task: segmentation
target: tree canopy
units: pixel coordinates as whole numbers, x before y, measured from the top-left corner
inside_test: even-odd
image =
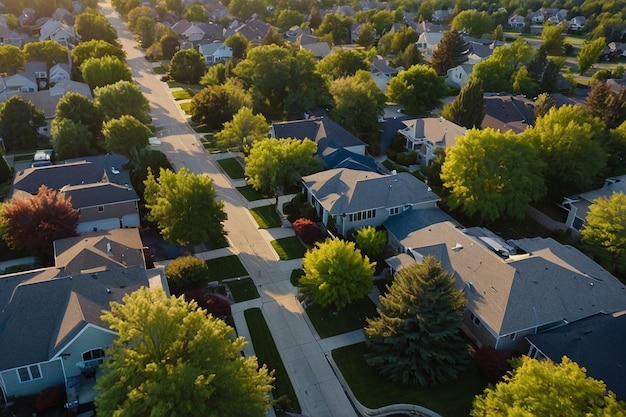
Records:
[[[91,99],[77,92],[66,92],[57,104],[55,114],[55,120],[68,119],[76,123],[80,123],[87,127],[92,137],[95,138],[100,131],[102,126],[103,118],[101,111]]]
[[[209,242],[218,246],[225,242],[225,232],[223,228],[223,222],[226,218],[223,202],[216,199],[216,194],[212,179],[207,175],[202,174],[198,175],[194,174],[187,168],[182,168],[176,173],[169,170],[161,169],[157,181],[151,171],[144,182],[145,186],[144,197],[148,211],[148,219],[156,223],[166,241],[178,243],[184,245],[190,244],[194,245]]]
[[[357,49],[353,50],[348,50],[340,49],[323,58],[317,65],[317,70],[323,75],[328,77],[333,80],[338,78],[351,76],[355,75],[358,70],[368,70],[370,63],[365,51]]]
[[[43,41],[25,43],[23,50],[27,61],[31,62],[36,61],[42,61],[46,63],[48,69],[57,64],[62,63],[67,64],[70,56],[69,50],[68,48],[53,40],[47,40]]]
[[[57,157],[63,159],[77,158],[82,156],[86,156],[97,153],[97,149],[94,137],[89,131],[88,127],[80,122],[76,122],[67,118],[55,118],[52,123],[51,128],[51,134],[53,141],[53,147]]]
[[[501,382],[494,386],[490,386],[480,395],[475,398],[471,412],[472,417],[486,417],[496,415],[519,416],[544,416],[548,417],[569,416],[626,416],[626,408],[616,400],[615,395],[607,390],[603,382],[586,376],[584,369],[564,356],[560,365],[549,361],[541,361],[523,356],[517,362],[514,370]]]
[[[465,309],[465,299],[462,291],[457,290],[454,277],[442,267],[440,262],[432,256],[426,256],[421,262],[400,269],[396,274],[387,294],[380,296],[379,318],[367,319],[368,324],[365,329],[367,346],[372,350],[366,357],[368,364],[378,370],[381,375],[396,383],[415,385],[437,384],[449,381],[457,377],[466,366],[469,358],[467,347],[460,330]]]
[[[542,160],[548,168],[545,173],[544,180],[548,190],[548,195],[555,199],[559,200],[576,192],[585,191],[595,182],[597,176],[606,165],[607,159],[607,153],[601,144],[604,134],[604,126],[600,120],[589,115],[582,106],[567,105],[559,108],[553,108],[545,115],[537,119],[534,126],[526,130],[522,135],[523,139],[534,146],[538,158]]]
[[[324,17],[319,27],[315,31],[315,36],[322,37],[326,34],[333,45],[341,45],[352,42],[350,32],[353,21],[351,17],[343,15],[339,13],[327,13]]]
[[[317,243],[314,248],[306,253],[303,259],[304,274],[299,281],[300,288],[305,295],[309,297],[311,301],[324,307],[330,305],[337,309],[341,309],[353,301],[367,296],[371,290],[375,264],[370,262],[367,256],[363,257],[359,249],[355,249],[355,243],[336,238]]]
[[[614,192],[609,198],[601,197],[593,200],[586,217],[586,222],[581,230],[581,239],[586,248],[610,271],[621,272],[626,272],[626,194],[619,192]]]
[[[132,81],[132,74],[130,69],[125,63],[115,56],[107,56],[100,58],[88,58],[81,66],[81,74],[84,81],[93,89],[113,84],[119,81]]]
[[[359,249],[367,256],[373,259],[376,259],[382,255],[387,244],[387,233],[383,230],[378,230],[372,226],[366,226],[358,229],[355,234],[354,239]]]
[[[123,49],[118,46],[109,43],[103,40],[97,39],[91,39],[93,40],[80,42],[75,48],[71,50],[71,55],[74,67],[80,68],[85,61],[90,58],[101,58],[105,56],[112,56],[116,57],[121,61],[125,61],[126,55]]]
[[[577,55],[578,69],[579,74],[583,74],[596,63],[604,51],[606,46],[606,40],[603,36],[598,38],[584,43]]]
[[[459,125],[469,129],[474,128],[480,128],[485,115],[484,91],[482,87],[482,81],[476,78],[471,77],[467,84],[462,88],[460,92],[451,103],[444,105],[441,114],[442,117]]]
[[[3,139],[5,147],[12,150],[34,148],[38,137],[38,128],[46,125],[44,112],[35,107],[30,101],[26,101],[20,96],[12,96],[0,104],[0,137]]]
[[[102,114],[105,120],[117,119],[125,115],[130,115],[143,122],[146,123],[151,119],[148,113],[151,109],[148,101],[136,84],[123,80],[112,84],[97,88],[94,91],[95,102],[96,106]]]
[[[441,99],[447,94],[447,87],[444,80],[438,76],[436,71],[431,67],[424,65],[415,65],[410,68],[402,71],[396,76],[391,79],[388,85],[386,93],[389,101],[395,102],[405,107],[405,113],[412,115],[424,115],[441,103]]]
[[[189,255],[179,257],[171,261],[167,266],[165,270],[165,274],[167,278],[168,285],[173,294],[180,295],[184,292],[189,290],[193,290],[206,285],[209,281],[210,274],[206,262],[195,256]]]
[[[25,199],[12,199],[8,202],[0,206],[1,211],[0,222],[2,223],[3,239],[11,249],[23,249],[36,251],[42,256],[52,256],[52,245],[55,240],[75,236],[80,215],[78,211],[73,208],[70,200],[58,192],[42,185],[35,196]]]
[[[464,30],[471,36],[478,38],[485,34],[491,34],[495,28],[496,24],[492,16],[485,11],[471,10],[463,10],[455,16],[451,23],[451,30],[461,31]]]
[[[541,36],[543,43],[543,45],[549,55],[555,55],[560,56],[564,54],[564,36],[563,34],[564,28],[562,24],[556,25],[545,24],[542,29]]]
[[[76,16],[74,27],[76,33],[82,42],[86,42],[92,40],[102,40],[116,46],[120,46],[117,32],[102,13],[90,10]]]
[[[10,75],[15,74],[19,70],[23,68],[26,61],[24,52],[18,47],[13,45],[8,44],[6,45],[0,45],[0,68],[2,68],[2,71]]]
[[[262,139],[253,143],[250,153],[245,159],[245,173],[248,178],[248,183],[258,191],[269,192],[275,191],[280,187],[297,185],[303,176],[320,171],[322,167],[321,162],[315,156],[317,149],[316,143],[310,140],[286,139]]]
[[[213,416],[235,415],[245,417],[264,417],[270,405],[269,398],[273,376],[264,365],[259,367],[256,357],[240,355],[245,343],[243,337],[236,337],[234,330],[223,321],[208,314],[193,301],[187,303],[183,298],[167,297],[163,290],[143,288],[124,296],[122,303],[111,302],[111,310],[104,313],[101,318],[120,336],[113,341],[113,347],[107,352],[109,359],[102,365],[103,375],[97,380],[95,405],[99,416],[108,417],[118,416],[141,417],[151,415],[194,415]]]
[[[437,46],[432,55],[430,62],[439,75],[445,75],[449,69],[453,68],[467,61],[470,49],[468,44],[456,30],[444,32],[443,37]]]
[[[490,222],[502,217],[524,219],[528,202],[540,200],[546,194],[542,176],[544,167],[530,144],[511,132],[503,133],[489,128],[481,131],[472,129],[464,136],[457,139],[456,145],[447,150],[446,158],[441,170],[441,177],[443,184],[450,192],[448,203],[453,209],[459,207],[470,216],[478,214],[483,221]]]
[[[192,98],[190,105],[191,120],[197,123],[204,124],[211,130],[221,129],[222,125],[226,122],[231,120],[233,116],[233,110],[230,104],[230,96],[227,89],[220,85],[212,85],[203,89]]]
[[[512,83],[514,73],[518,70],[520,66],[528,64],[535,56],[536,52],[533,46],[527,44],[524,39],[518,39],[509,46],[506,45],[495,48],[492,55],[475,65],[472,71],[472,76],[482,80],[485,91],[489,92],[512,91],[513,87]]]
[[[113,119],[105,123],[102,131],[104,138],[107,151],[111,153],[117,153],[125,156],[129,159],[133,159],[134,155],[142,149],[149,145],[149,139],[152,135],[150,129],[141,122],[132,116],[128,115],[124,115],[117,119]]]
[[[254,114],[250,108],[246,107],[242,107],[233,117],[231,121],[224,123],[222,130],[214,136],[218,144],[223,147],[239,147],[243,149],[244,154],[248,154],[254,142],[265,138],[269,129],[269,125],[261,114]]]
[[[182,49],[174,54],[171,61],[169,75],[177,82],[188,84],[197,84],[204,73],[206,68],[205,60],[198,50],[194,49]]]
[[[622,89],[617,93],[613,92],[610,85],[606,82],[598,82],[594,83],[586,99],[586,108],[589,114],[602,120],[608,129],[616,128],[626,120],[626,89]]]

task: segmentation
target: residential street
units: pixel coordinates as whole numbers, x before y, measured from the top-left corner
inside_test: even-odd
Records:
[[[205,259],[230,252],[237,253],[256,284],[262,297],[248,304],[261,308],[294,386],[304,415],[314,417],[348,417],[357,415],[327,360],[323,349],[329,349],[327,340],[323,348],[318,337],[306,322],[301,306],[295,297],[295,289],[289,282],[290,272],[297,264],[280,261],[268,241],[273,237],[265,231],[259,231],[248,210],[248,204],[235,189],[229,179],[213,161],[221,156],[211,156],[204,151],[194,132],[188,125],[182,111],[173,99],[167,85],[152,70],[132,36],[109,3],[100,3],[101,10],[117,30],[135,81],[139,85],[151,104],[153,123],[159,130],[158,135],[162,143],[161,148],[176,169],[187,167],[195,173],[206,173],[213,178],[218,198],[224,201],[228,219],[225,224],[231,248],[200,254]],[[240,335],[247,336],[247,328],[239,328],[244,325],[242,306],[237,305],[233,312]],[[274,233],[293,234],[292,229],[279,229]]]

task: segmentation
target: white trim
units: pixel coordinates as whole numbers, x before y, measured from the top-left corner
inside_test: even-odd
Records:
[[[43,378],[41,367],[39,363],[36,363],[15,368],[15,372],[17,373],[19,383],[21,384],[26,383]],[[19,371],[25,368],[28,373],[29,378],[25,380],[22,379],[22,375]],[[39,375],[35,377],[32,372],[30,368],[36,368]]]
[[[62,353],[70,347],[88,328],[90,329],[92,328],[118,337],[118,333],[113,331],[91,323],[87,323],[78,333],[78,334],[69,341],[60,349],[57,352],[50,360],[50,361],[61,358]]]

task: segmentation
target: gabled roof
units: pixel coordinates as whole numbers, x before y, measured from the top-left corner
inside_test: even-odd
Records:
[[[550,238],[537,238],[517,240],[512,242],[525,253],[504,258],[488,247],[487,243],[495,240],[487,236],[483,238],[470,236],[450,222],[444,222],[431,225],[409,233],[401,242],[405,247],[411,248],[413,253],[423,256],[432,255],[437,257],[446,269],[453,273],[457,281],[457,287],[465,290],[468,308],[500,336],[550,323],[566,321],[571,322],[585,318],[601,312],[613,312],[626,309],[626,287],[599,265],[573,247],[562,245]]]
[[[366,145],[365,143],[352,134],[328,117],[309,117],[311,118],[301,120],[275,123],[272,124],[272,130],[275,138],[290,138],[303,139],[307,138],[315,141],[318,145],[318,153],[321,153],[330,139],[335,141],[344,148],[346,147]]]
[[[102,310],[109,310],[110,301],[121,302],[124,295],[150,285],[152,275],[161,275],[159,270],[146,270],[140,267],[118,268],[111,270],[74,276],[49,277],[43,280],[18,282],[14,288],[3,285],[3,292],[9,292],[10,298],[0,308],[0,370],[8,369],[49,360],[87,325],[91,324],[105,328],[109,327],[101,319]],[[0,283],[4,284],[5,278],[0,278]],[[25,280],[29,275],[24,275]]]
[[[217,52],[220,48],[227,48],[228,50],[232,49],[224,44],[225,43],[219,42],[212,42],[214,43],[200,44],[198,46],[199,51],[202,55],[207,56],[211,56]]]
[[[397,207],[434,201],[438,201],[439,197],[425,184],[410,174],[402,172],[394,175],[384,175],[371,172],[340,168],[341,169],[332,169],[303,177],[302,181],[309,191],[313,193],[327,211],[332,215],[340,215],[344,213],[352,213],[370,209]]]
[[[458,137],[464,136],[468,130],[464,127],[460,126],[441,117],[437,118],[423,118],[403,121],[406,127],[400,131],[405,135],[414,139],[427,139],[431,141],[436,145],[446,148],[454,146]]]
[[[561,327],[528,337],[529,341],[545,355],[557,363],[565,356],[585,368],[588,376],[603,381],[609,390],[613,391],[620,400],[626,399],[626,357],[623,352],[626,344],[626,310],[611,314],[599,314]]]
[[[141,265],[145,267],[145,262],[142,249],[143,245],[138,229],[134,228],[114,229],[87,233],[80,236],[57,240],[54,243],[55,267],[64,268],[65,273],[69,275],[78,275],[96,268],[103,270]]]
[[[520,95],[514,95],[505,94],[501,95],[485,95],[485,116],[481,125],[483,129],[489,127],[503,132],[512,131],[515,133],[520,133],[528,127],[533,125],[535,120],[534,111],[534,103],[530,100]]]
[[[124,202],[139,201],[139,197],[131,185],[127,186],[110,183],[97,183],[95,184],[82,184],[62,187],[60,192],[68,198],[71,198],[72,205],[75,209],[100,206]]]
[[[439,32],[422,32],[419,37],[418,41],[417,42],[418,44],[425,43],[430,46],[434,46],[438,44],[442,39],[443,37],[443,33]]]
[[[224,32],[224,26],[213,22],[209,23],[202,22],[198,22],[194,24],[210,38],[219,38],[223,36]]]
[[[181,35],[186,31],[192,26],[192,23],[184,19],[182,19],[177,22],[171,27],[178,35]]]
[[[327,168],[346,168],[365,171],[377,172],[378,166],[375,160],[371,157],[353,153],[343,148],[339,147],[339,148],[327,153],[323,157],[323,161]]]
[[[389,76],[397,74],[399,72],[398,69],[389,66],[386,59],[379,55],[374,57],[374,58],[370,67],[370,72],[375,73],[381,73]]]

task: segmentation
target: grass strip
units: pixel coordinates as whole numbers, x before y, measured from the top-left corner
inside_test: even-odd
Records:
[[[261,229],[267,229],[280,227],[282,223],[273,205],[264,206],[250,209],[251,214]]]
[[[225,279],[248,276],[249,274],[241,262],[237,255],[230,255],[228,256],[212,259],[205,261],[206,264],[213,280],[221,281]]]
[[[244,178],[244,169],[236,158],[229,158],[225,159],[221,159],[217,161],[217,162],[227,175],[232,179],[240,179]]]
[[[260,200],[267,197],[257,191],[252,187],[249,185],[242,187],[236,187],[237,191],[245,198],[250,202],[251,201],[255,201]]]
[[[259,298],[259,294],[255,285],[251,278],[247,278],[239,279],[226,282],[233,296],[235,302],[241,302],[254,299]]]
[[[194,95],[192,91],[188,90],[177,90],[172,92],[172,96],[173,96],[175,100],[182,100],[191,99]]]
[[[306,249],[297,237],[293,236],[291,237],[287,237],[271,241],[272,246],[279,256],[280,260],[285,260],[298,259],[304,257]]]
[[[254,308],[244,311],[244,316],[248,325],[251,339],[259,364],[266,364],[269,369],[273,369],[275,378],[274,387],[272,391],[274,399],[278,398],[285,395],[291,400],[292,412],[300,413],[301,409],[295,392],[271,334],[260,309]]]
[[[367,325],[366,317],[372,318],[377,316],[376,307],[369,297],[365,297],[351,303],[346,307],[338,311],[331,307],[322,307],[316,304],[312,304],[306,309],[307,315],[321,338],[325,338],[341,334],[363,328]]]

